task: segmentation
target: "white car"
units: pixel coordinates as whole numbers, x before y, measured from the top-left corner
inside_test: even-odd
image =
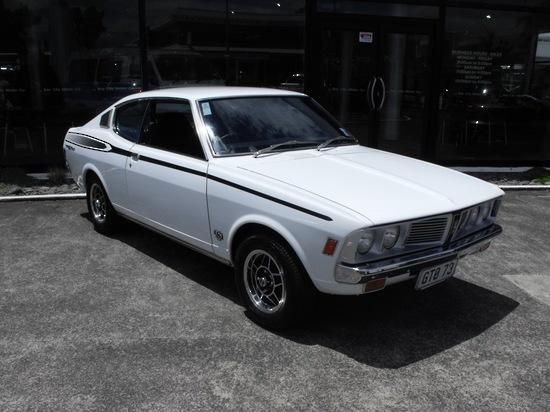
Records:
[[[245,305],[254,320],[267,327],[283,328],[300,318],[316,291],[341,295],[357,295],[372,292],[399,282],[411,281],[419,291],[453,276],[460,258],[485,249],[502,230],[495,221],[503,192],[496,186],[449,169],[421,161],[362,146],[310,97],[296,92],[256,88],[226,87],[193,87],[157,90],[126,96],[81,127],[70,128],[65,138],[64,147],[67,165],[77,183],[86,188],[88,209],[98,232],[112,231],[119,216],[125,217],[234,267],[236,286]]]

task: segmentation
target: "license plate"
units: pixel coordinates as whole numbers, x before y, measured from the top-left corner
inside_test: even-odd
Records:
[[[452,261],[446,262],[439,265],[427,268],[421,270],[417,278],[416,285],[416,289],[422,290],[441,282],[453,276],[457,265],[457,259]]]

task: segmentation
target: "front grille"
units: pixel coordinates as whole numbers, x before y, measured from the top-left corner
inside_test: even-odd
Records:
[[[415,244],[430,243],[443,242],[445,234],[446,234],[449,217],[447,215],[442,217],[438,217],[430,218],[414,222],[411,225],[410,230],[405,241],[405,245]]]

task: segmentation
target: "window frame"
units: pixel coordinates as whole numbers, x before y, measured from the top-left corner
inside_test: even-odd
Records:
[[[115,106],[114,110],[114,114],[112,117],[112,130],[119,136],[129,142],[136,144],[138,143],[140,139],[143,126],[143,122],[149,106],[149,99],[145,98],[138,98],[134,99],[131,99],[123,102]],[[136,141],[133,141],[124,136],[119,132],[117,122],[119,114],[119,110],[131,104],[141,103],[139,102],[145,102],[146,106],[142,116],[140,126],[138,132],[138,137]]]
[[[194,159],[205,161],[209,161],[199,133],[197,119],[193,111],[193,102],[189,99],[177,97],[167,97],[157,96],[147,98],[147,106],[142,121],[138,140],[134,143],[141,146],[179,155]],[[194,128],[195,136],[201,150],[202,156],[197,156],[156,146],[149,145],[142,142],[144,122],[148,113],[152,106],[152,103],[156,103],[158,102],[181,103],[188,104],[190,109],[192,125]]]

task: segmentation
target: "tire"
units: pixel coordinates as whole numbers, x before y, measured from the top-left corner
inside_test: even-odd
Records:
[[[284,242],[274,237],[266,235],[254,235],[244,240],[237,248],[235,263],[235,281],[238,292],[250,318],[258,324],[268,329],[280,330],[290,327],[303,320],[310,314],[314,301],[314,287],[293,250]]]
[[[93,224],[96,231],[103,234],[110,234],[115,231],[118,221],[118,217],[107,195],[106,190],[97,176],[93,176],[88,179],[86,187],[86,194],[88,211]]]

